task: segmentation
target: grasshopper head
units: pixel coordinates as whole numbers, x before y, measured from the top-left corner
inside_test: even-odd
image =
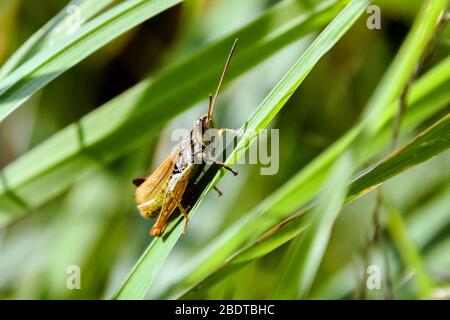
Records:
[[[197,121],[200,122],[199,125],[201,124],[201,126],[204,132],[210,129],[216,128],[215,127],[214,119],[213,118],[208,116],[209,115],[206,115],[202,117]]]
[[[203,145],[207,145],[211,142],[209,138],[208,137],[208,130],[215,128],[214,120],[207,115],[205,115],[199,119],[195,122],[193,131],[195,139]]]

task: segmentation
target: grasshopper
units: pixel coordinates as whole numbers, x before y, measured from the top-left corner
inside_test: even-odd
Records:
[[[206,139],[203,134],[211,129],[215,128],[213,116],[214,107],[223,81],[227,71],[237,43],[237,38],[234,42],[226,62],[214,96],[209,95],[209,102],[207,114],[198,119],[194,124],[193,128],[187,136],[173,149],[171,153],[149,177],[145,178],[137,178],[133,182],[137,187],[135,194],[135,200],[141,215],[146,218],[158,218],[150,231],[150,235],[154,237],[158,237],[162,236],[175,209],[178,208],[185,219],[183,234],[187,233],[189,222],[189,218],[187,212],[182,203],[187,195],[187,191],[195,186],[194,183],[201,173],[207,162],[215,164],[237,175],[235,171],[224,164],[214,159],[210,159],[206,151],[213,139]],[[223,134],[226,129],[220,129],[219,134]]]

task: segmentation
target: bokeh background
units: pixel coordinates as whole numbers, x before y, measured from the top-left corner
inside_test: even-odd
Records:
[[[62,195],[0,229],[0,299],[108,299],[116,291],[151,240],[147,233],[152,223],[140,217],[133,201],[133,177],[150,173],[168,153],[173,144],[169,138],[173,129],[191,127],[194,120],[206,111],[207,96],[204,101],[178,116],[155,137],[149,137],[143,147],[83,177]],[[420,5],[420,0],[400,1],[378,1],[382,9],[382,30],[368,30],[362,18],[314,69],[270,126],[280,129],[280,169],[278,175],[261,177],[258,165],[238,165],[239,177],[228,175],[217,185],[225,194],[219,199],[215,193],[209,194],[192,220],[188,236],[182,237],[171,254],[148,297],[182,264],[207,244],[215,236],[274,191],[355,124],[364,105],[400,46]],[[99,50],[40,91],[0,125],[0,168],[4,167],[66,126],[151,75],[240,26],[244,25],[278,2],[274,0],[194,0],[177,6],[138,26]],[[389,181],[383,189],[384,196],[404,216],[411,238],[420,252],[425,274],[436,282],[436,288],[445,289],[450,285],[450,156],[448,152]],[[376,195],[370,194],[345,207],[337,221],[324,259],[309,298],[355,298],[363,269],[363,258],[372,230],[371,216]],[[221,94],[215,119],[220,127],[239,128],[313,39],[314,33],[287,47],[235,81]],[[0,0],[0,65],[28,38],[67,4],[61,0]],[[264,299],[269,297],[286,245],[221,281],[201,295],[205,298]],[[418,298],[418,292],[413,271],[402,266],[401,250],[393,244],[389,230],[385,233],[391,263],[395,297],[400,298]],[[450,42],[448,27],[424,68],[424,71],[449,54]],[[79,265],[82,272],[82,290],[68,290],[65,285],[69,265]],[[299,0],[306,9],[321,1]],[[369,298],[384,298],[382,291],[370,293]],[[436,115],[423,124],[423,129],[440,116]],[[413,135],[400,138],[406,142]]]

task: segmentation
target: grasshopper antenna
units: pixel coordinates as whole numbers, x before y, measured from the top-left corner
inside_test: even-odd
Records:
[[[210,96],[210,100],[207,117],[209,121],[210,120],[212,119],[213,112],[215,104],[217,98],[223,81],[227,71],[236,46],[238,41],[238,39],[236,38],[231,49],[228,57],[223,71],[217,88],[214,97],[211,98],[211,96]]]

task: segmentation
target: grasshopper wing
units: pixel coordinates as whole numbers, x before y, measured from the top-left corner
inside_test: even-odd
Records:
[[[168,224],[168,222],[177,205],[182,212],[186,219],[188,219],[185,210],[181,206],[181,201],[189,183],[191,174],[194,168],[194,165],[191,165],[182,172],[173,176],[167,191],[160,213],[157,220],[154,225],[150,231],[150,235],[154,237],[158,237],[162,235],[164,231]]]
[[[152,217],[158,214],[161,208],[171,176],[174,170],[175,164],[180,153],[177,147],[171,154],[171,155],[164,160],[161,164],[144,182],[140,184],[135,193],[135,200],[141,213],[145,217]]]

